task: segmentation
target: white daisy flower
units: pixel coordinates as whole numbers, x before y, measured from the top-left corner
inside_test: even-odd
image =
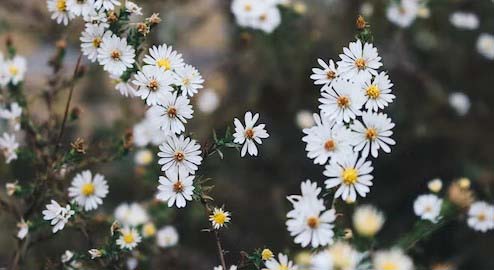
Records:
[[[334,82],[333,83],[331,88],[326,88],[326,92],[322,92],[322,96],[319,100],[321,104],[319,107],[322,113],[331,117],[340,122],[343,121],[348,122],[353,119],[362,114],[361,109],[366,100],[365,96],[359,88],[359,85],[355,83],[340,79]]]
[[[392,102],[395,97],[391,92],[391,88],[393,85],[389,79],[389,76],[385,72],[381,72],[375,77],[371,83],[371,79],[365,80],[362,85],[362,89],[367,100],[365,104],[365,108],[376,112],[380,109],[382,109]]]
[[[358,193],[361,197],[365,197],[370,190],[369,186],[372,186],[372,182],[373,176],[369,174],[374,170],[370,161],[366,161],[364,157],[358,158],[358,152],[338,160],[333,161],[325,167],[323,174],[330,178],[325,181],[326,187],[328,189],[339,186],[334,196],[337,198],[341,196],[343,200],[352,202],[356,200]]]
[[[281,13],[277,7],[273,6],[274,7],[269,7],[257,12],[255,12],[253,18],[251,22],[252,24],[252,28],[257,29],[269,34],[273,32],[281,23]]]
[[[106,30],[109,26],[108,19],[105,11],[103,10],[97,10],[93,8],[90,13],[84,16],[83,15],[83,19],[86,23],[85,26],[92,25],[100,25],[104,27]]]
[[[131,250],[133,249],[140,243],[142,239],[137,230],[134,228],[124,227],[126,228],[121,229],[120,232],[121,233],[120,237],[116,240],[116,244],[122,249],[126,249]]]
[[[477,29],[479,25],[479,19],[477,15],[473,13],[469,12],[453,12],[449,17],[450,23],[458,29],[473,30]]]
[[[395,145],[395,141],[389,137],[393,134],[392,129],[395,125],[386,114],[380,113],[366,112],[362,114],[362,123],[356,119],[350,126],[350,128],[354,134],[350,140],[350,143],[355,146],[354,151],[361,151],[362,157],[367,157],[370,152],[373,157],[378,157],[378,150],[381,149],[387,153],[391,152],[389,145]]]
[[[84,31],[81,34],[80,40],[81,42],[81,49],[84,55],[86,55],[91,62],[95,62],[98,58],[98,50],[103,40],[103,36],[111,36],[112,33],[109,31],[105,31],[104,25],[92,24],[87,24]]]
[[[24,80],[24,78],[27,68],[27,62],[25,58],[21,56],[16,55],[13,59],[6,60],[4,64],[7,76],[8,76],[9,80],[13,85],[17,85],[20,82]]]
[[[17,228],[19,229],[17,233],[17,238],[22,240],[23,239],[26,237],[29,232],[29,227],[28,223],[23,220],[25,219],[21,219],[21,221],[17,223]]]
[[[197,69],[190,65],[186,65],[183,67],[177,68],[174,73],[174,77],[177,85],[182,89],[182,95],[192,97],[197,93],[199,89],[203,88],[203,83],[204,81]]]
[[[330,270],[334,269],[345,270],[354,270],[358,269],[358,265],[364,256],[353,248],[352,246],[345,242],[339,241],[332,245],[328,248],[315,254],[312,259],[311,264],[312,267],[311,270]]]
[[[137,15],[142,15],[142,8],[140,7],[135,3],[131,1],[127,0],[126,0],[125,5],[126,11],[132,14]]]
[[[149,221],[149,217],[145,209],[139,204],[135,202],[131,204],[124,203],[120,204],[115,210],[114,217],[115,215],[116,220],[125,226],[130,226],[134,227],[145,223]]]
[[[368,237],[372,237],[378,233],[381,229],[385,221],[384,213],[373,206],[369,205],[363,205],[357,207],[354,212],[352,218],[353,222],[353,226],[358,233],[363,236]]]
[[[333,238],[334,234],[333,229],[334,225],[333,224],[336,218],[334,209],[321,211],[318,209],[312,209],[309,207],[304,207],[305,209],[301,210],[299,215],[294,218],[289,218],[286,222],[287,228],[291,236],[295,237],[294,242],[301,245],[302,247],[306,247],[310,244],[312,248],[316,248],[320,246],[325,246],[333,243]]]
[[[471,103],[469,97],[465,94],[461,92],[455,92],[449,94],[448,99],[449,104],[456,112],[459,116],[463,116],[467,114],[471,106]]]
[[[220,98],[218,94],[217,94],[215,90],[206,88],[208,89],[206,89],[202,90],[198,95],[196,102],[197,107],[202,113],[209,114],[215,111],[218,107],[220,103]]]
[[[19,146],[19,143],[17,142],[14,134],[11,135],[5,132],[4,132],[0,138],[0,153],[4,154],[6,164],[8,164],[12,161],[17,159],[17,154],[16,152]]]
[[[10,104],[10,109],[0,109],[0,118],[6,119],[9,123],[9,125],[13,127],[15,131],[20,130],[20,118],[22,114],[22,109],[18,104],[17,102],[14,102]]]
[[[109,35],[103,37],[102,41],[98,50],[98,60],[100,64],[107,71],[111,74],[117,76],[121,76],[127,69],[132,67],[135,61],[135,51],[132,46],[128,45],[126,39],[120,38],[115,35]]]
[[[133,134],[134,144],[139,147],[144,147],[150,144],[157,146],[163,143],[167,140],[169,134],[166,133],[161,130],[160,126],[155,123],[154,119],[148,116],[142,120],[142,121],[133,126]]]
[[[59,24],[63,23],[65,25],[69,24],[68,23],[70,19],[71,21],[75,16],[71,11],[70,13],[67,7],[67,1],[65,0],[48,0],[47,3],[48,10],[52,13],[51,19],[55,20]]]
[[[321,191],[321,188],[317,186],[317,183],[313,183],[309,180],[305,180],[307,181],[301,183],[301,195],[291,195],[286,198],[292,203],[293,209],[287,213],[287,218],[296,218],[304,213],[305,209],[311,209],[316,210],[320,212],[324,211],[326,208],[323,200],[318,198]]]
[[[187,97],[183,96],[177,96],[177,92],[167,92],[158,98],[157,105],[151,106],[148,112],[151,118],[167,133],[171,133],[180,134],[186,130],[184,125],[188,119],[192,119],[192,112],[193,114],[192,106],[188,103],[190,102]]]
[[[469,227],[473,229],[484,233],[490,230],[494,229],[494,206],[482,201],[479,201],[472,204],[469,209],[468,214],[468,218],[467,222]]]
[[[382,66],[381,59],[378,55],[377,48],[374,47],[373,44],[369,43],[362,44],[362,43],[359,39],[355,42],[350,42],[349,47],[343,49],[344,54],[340,54],[341,61],[338,62],[338,70],[340,74],[343,78],[352,79],[358,81],[362,81],[367,79],[378,74],[377,69]]]
[[[476,43],[477,51],[487,59],[490,60],[494,60],[494,35],[489,34],[485,33],[481,33]]]
[[[116,7],[114,6],[119,6],[121,5],[119,0],[96,0],[95,5],[96,8],[99,9],[108,10],[112,10]]]
[[[339,159],[339,158],[352,153],[352,149],[348,139],[351,135],[351,131],[342,124],[335,121],[328,116],[323,115],[313,114],[313,118],[316,125],[310,128],[307,128],[302,131],[306,134],[301,140],[307,143],[306,147],[307,155],[310,159],[314,159],[314,163],[322,165],[326,164],[328,160]]]
[[[186,174],[179,176],[178,171],[174,170],[169,170],[165,172],[166,177],[160,175],[159,180],[158,193],[155,197],[160,200],[168,203],[168,207],[171,207],[175,204],[177,208],[182,208],[186,206],[186,201],[192,201],[192,197],[194,188],[193,183],[194,175],[190,175]]]
[[[51,232],[55,233],[63,229],[65,225],[69,220],[75,213],[68,204],[64,207],[60,206],[56,201],[52,200],[50,204],[46,205],[46,210],[42,211],[44,221],[45,220],[50,220],[53,227]]]
[[[76,16],[87,16],[93,12],[94,12],[94,0],[67,0],[66,3],[68,11],[72,13]]]
[[[182,55],[177,52],[173,50],[172,46],[168,46],[165,44],[158,46],[154,46],[149,49],[149,54],[145,56],[143,60],[145,64],[156,66],[160,68],[165,71],[175,70],[184,66]]]
[[[91,171],[87,170],[80,173],[75,176],[69,189],[69,196],[79,205],[83,207],[85,211],[97,209],[99,205],[103,203],[102,199],[105,198],[108,193],[108,187],[107,182],[103,176],[99,174],[95,174],[93,179]]]
[[[315,85],[323,85],[323,88],[320,89],[322,90],[325,87],[330,87],[332,83],[338,76],[338,71],[333,60],[329,60],[329,64],[325,64],[327,63],[321,59],[316,60],[322,68],[312,68],[313,73],[310,77],[314,82]]]
[[[210,219],[213,228],[217,230],[221,228],[231,221],[231,216],[230,212],[222,210],[224,209],[222,208],[218,208],[214,207],[213,212],[209,217],[209,221]]]
[[[130,81],[130,80],[126,82],[122,80],[119,76],[111,75],[110,73],[110,77],[115,85],[115,90],[119,91],[120,94],[125,97],[132,97],[136,96],[136,91],[137,91],[134,86]]]
[[[151,163],[153,160],[153,152],[147,149],[141,149],[137,151],[134,157],[134,161],[137,165],[144,166],[151,164]]]
[[[388,20],[394,24],[402,28],[406,28],[410,26],[416,19],[420,10],[419,1],[415,0],[403,0],[399,2],[391,1],[386,11],[386,15]]]
[[[181,174],[179,175],[194,174],[202,160],[200,146],[194,139],[187,138],[182,135],[178,137],[175,135],[170,135],[164,143],[159,146],[160,151],[158,154],[159,159],[158,164],[162,165],[161,171],[176,170]]]
[[[299,111],[298,111],[295,117],[295,122],[300,129],[306,129],[311,127],[315,125],[315,123],[313,113],[307,110],[301,110]]]
[[[408,257],[401,249],[395,248],[390,250],[384,251],[376,251],[372,259],[372,262],[375,270],[387,270],[391,269],[396,270],[413,270],[414,268],[413,262],[410,257]]]
[[[288,260],[288,256],[281,253],[279,253],[278,256],[278,260],[275,259],[277,258],[273,258],[265,262],[265,266],[270,270],[278,270],[282,269],[283,270],[297,270],[297,266],[293,264],[293,262]]]
[[[257,112],[253,117],[251,112],[246,112],[244,117],[245,123],[245,128],[242,124],[236,117],[234,120],[235,129],[234,138],[234,142],[238,144],[243,144],[241,151],[241,156],[244,157],[247,152],[253,156],[257,156],[258,152],[257,148],[255,143],[262,144],[261,139],[269,138],[269,135],[264,128],[266,124],[261,124],[254,126],[259,118],[259,114]]]
[[[141,99],[146,100],[147,105],[157,105],[160,98],[164,98],[165,94],[174,90],[171,86],[173,83],[173,77],[171,71],[164,71],[157,67],[147,65],[143,67],[142,71],[138,71],[134,78],[133,82],[137,88],[136,96],[141,97]]]
[[[417,216],[424,220],[428,220],[433,223],[437,223],[439,219],[443,200],[432,194],[428,194],[426,195],[422,195],[417,198],[414,203],[414,211]]]
[[[166,226],[158,230],[158,231],[156,235],[156,242],[159,247],[164,248],[172,247],[176,245],[178,245],[177,244],[179,240],[179,236],[177,230],[172,226]]]

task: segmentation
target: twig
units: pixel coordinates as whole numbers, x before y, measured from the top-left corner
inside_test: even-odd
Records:
[[[224,258],[224,254],[221,243],[219,236],[219,234],[218,230],[214,230],[214,234],[216,239],[216,242],[220,259],[221,264],[223,268],[223,270],[227,270],[226,265],[225,259]]]

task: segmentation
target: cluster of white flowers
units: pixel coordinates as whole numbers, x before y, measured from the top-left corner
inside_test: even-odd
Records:
[[[378,157],[378,152],[383,151],[389,154],[391,150],[389,146],[395,144],[394,140],[390,138],[394,124],[388,116],[380,111],[390,104],[396,98],[391,92],[392,83],[385,71],[378,71],[382,64],[376,48],[371,44],[357,40],[349,45],[340,56],[341,60],[335,64],[332,59],[327,63],[319,59],[320,68],[314,68],[311,77],[316,85],[321,86],[320,113],[314,115],[315,126],[302,130],[306,134],[302,139],[306,144],[307,155],[316,164],[325,165],[324,175],[328,177],[326,181],[326,188],[339,187],[334,195],[350,202],[356,201],[357,195],[364,197],[371,189],[373,176],[369,174],[374,170],[370,162],[366,160],[370,154],[374,158]]]
[[[281,13],[278,7],[284,1],[280,0],[233,0],[231,4],[231,10],[235,17],[237,24],[242,27],[246,27],[260,30],[269,33],[273,32],[281,23]]]

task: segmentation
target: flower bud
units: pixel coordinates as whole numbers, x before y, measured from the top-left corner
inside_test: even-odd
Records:
[[[435,178],[428,182],[428,189],[432,192],[437,193],[441,191],[443,185],[441,179],[437,178]]]
[[[269,249],[266,248],[262,250],[261,254],[262,260],[266,261],[274,257],[273,252]]]
[[[364,30],[366,28],[367,24],[367,23],[362,15],[360,15],[357,17],[356,24],[356,28],[359,30]]]

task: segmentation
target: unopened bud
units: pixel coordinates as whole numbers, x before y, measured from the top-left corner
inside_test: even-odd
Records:
[[[150,31],[149,26],[144,23],[143,24],[142,22],[137,24],[137,31],[143,35],[144,36],[146,36]]]
[[[362,15],[359,15],[357,18],[356,22],[356,26],[358,30],[364,30],[366,28],[367,24],[367,23]]]
[[[159,17],[159,13],[153,13],[150,17],[145,20],[151,25],[149,26],[152,26],[158,24],[161,22],[161,18]]]

